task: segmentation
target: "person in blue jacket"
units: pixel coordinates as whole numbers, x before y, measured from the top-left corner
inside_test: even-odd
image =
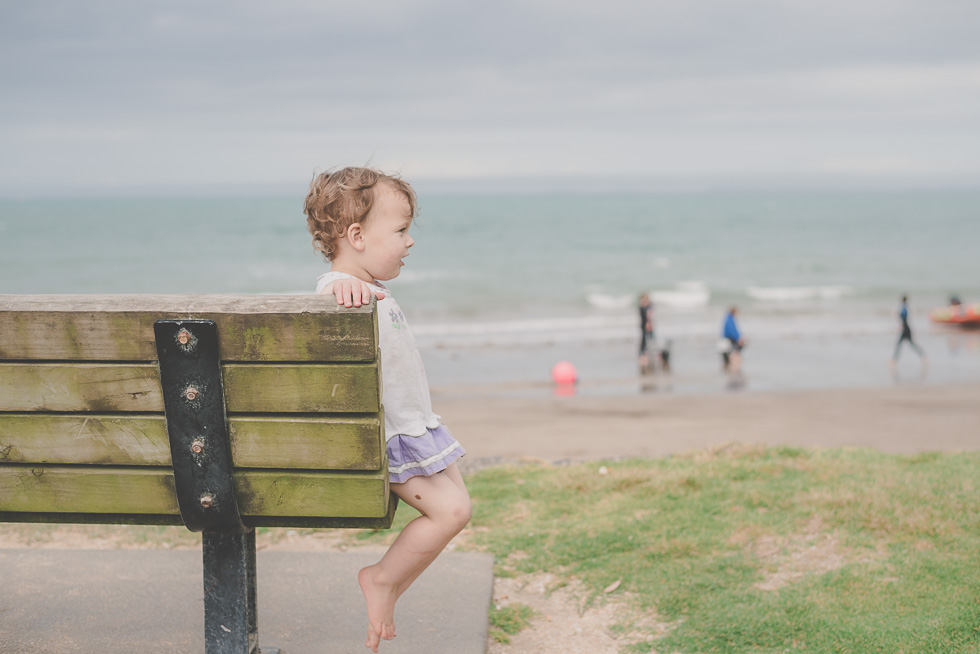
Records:
[[[741,363],[741,351],[745,344],[736,323],[735,318],[737,311],[737,307],[731,305],[725,320],[722,333],[722,341],[724,346],[722,350],[723,363],[724,369],[736,372],[739,370]]]

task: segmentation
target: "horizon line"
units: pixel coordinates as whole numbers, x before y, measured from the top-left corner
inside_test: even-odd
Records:
[[[564,194],[589,195],[609,193],[637,193],[796,192],[870,191],[963,191],[980,190],[980,177],[971,175],[725,175],[608,175],[602,176],[584,173],[573,175],[478,176],[469,177],[416,176],[409,180],[418,193],[434,195],[483,194],[489,195]],[[145,184],[60,186],[57,191],[32,187],[16,189],[0,187],[0,200],[26,200],[95,198],[199,197],[204,198],[292,196],[307,189],[309,180],[295,183],[282,181],[266,183],[246,182],[230,184],[217,182],[196,184],[175,183],[152,186]]]

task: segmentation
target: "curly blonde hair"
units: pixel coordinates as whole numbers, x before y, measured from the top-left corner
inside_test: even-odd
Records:
[[[412,218],[417,215],[417,203],[415,191],[408,183],[396,176],[372,169],[356,167],[348,167],[337,171],[321,173],[312,180],[304,205],[304,213],[307,217],[308,229],[313,238],[313,246],[330,262],[337,253],[337,244],[352,224],[364,222],[371,210],[376,199],[379,185],[385,184],[392,190],[402,193],[408,201]]]

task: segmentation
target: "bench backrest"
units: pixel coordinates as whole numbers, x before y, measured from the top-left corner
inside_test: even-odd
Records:
[[[388,527],[396,504],[389,495],[375,305],[340,310],[329,296],[210,296],[206,295],[0,296],[0,521],[182,524],[176,497],[153,323],[162,319],[212,320],[216,323],[235,491],[243,522],[249,526],[335,527],[340,526]]]

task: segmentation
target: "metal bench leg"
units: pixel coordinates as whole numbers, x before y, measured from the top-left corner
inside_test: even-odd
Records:
[[[251,529],[243,533],[214,533],[206,532],[202,533],[203,549],[205,628],[205,654],[259,654],[257,623],[256,566],[255,530]],[[260,654],[278,654],[278,648],[265,648]]]

